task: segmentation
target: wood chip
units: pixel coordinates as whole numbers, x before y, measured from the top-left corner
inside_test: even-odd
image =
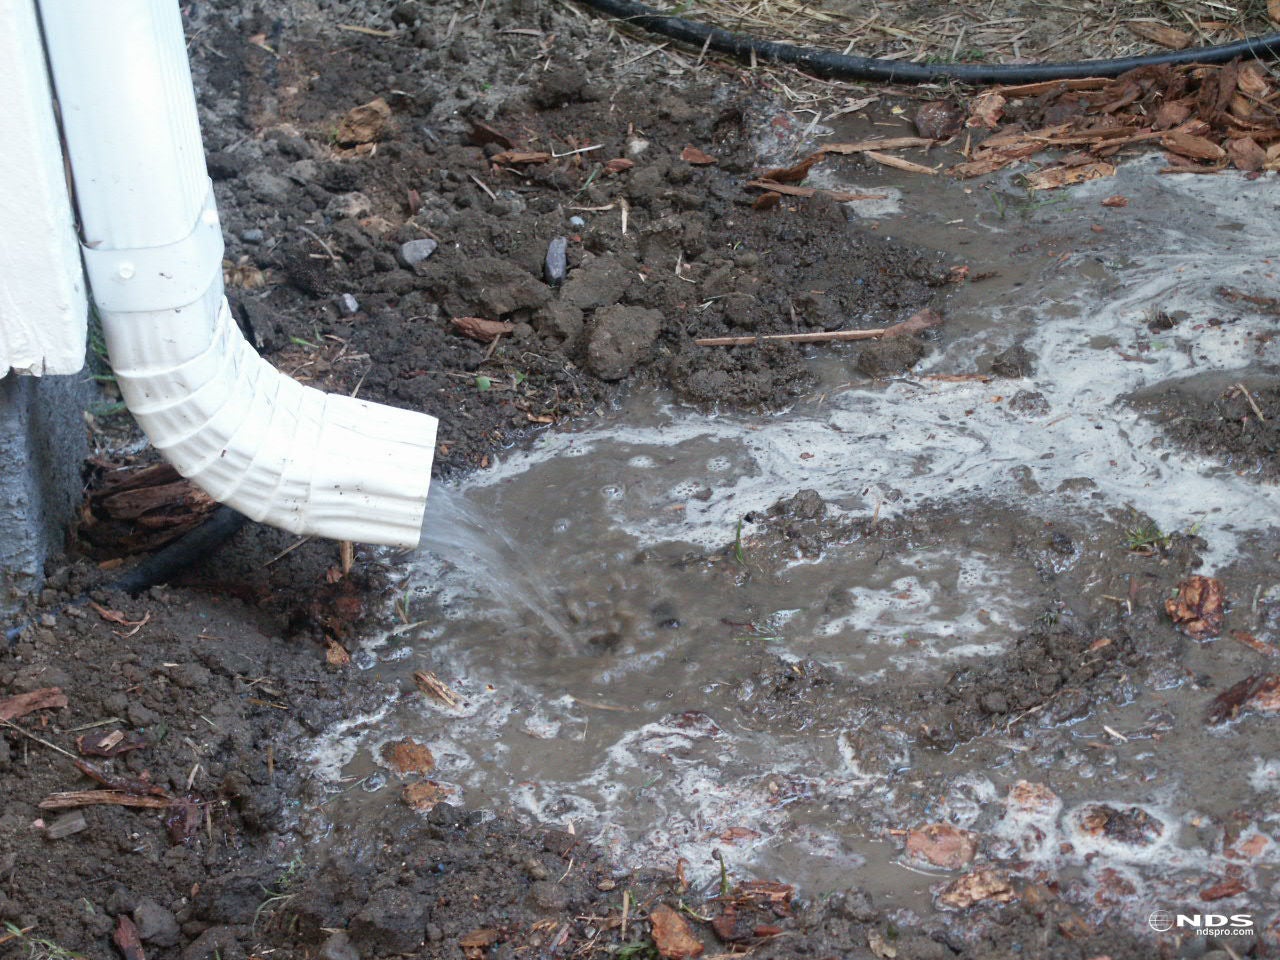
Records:
[[[484,146],[493,142],[506,150],[511,150],[514,146],[514,142],[510,137],[493,127],[480,121],[472,120],[468,138],[474,146]]]
[[[422,693],[433,698],[451,708],[457,708],[461,702],[461,698],[439,679],[432,671],[416,671],[413,675],[415,682]]]
[[[119,611],[106,608],[90,600],[88,604],[105,621],[128,627],[144,626],[150,619],[149,613],[141,620],[129,620],[126,615]]]
[[[1212,161],[1223,159],[1226,155],[1224,149],[1205,137],[1170,130],[1160,138],[1161,146],[1172,153],[1195,160]]]
[[[113,790],[88,790],[53,793],[39,803],[40,809],[64,809],[96,805],[113,805],[154,809],[164,809],[172,805],[172,799],[164,797],[141,795]]]
[[[788,167],[769,169],[759,174],[757,179],[789,184],[797,184],[804,180],[814,165],[822,160],[824,153],[820,151],[805,158],[796,164]]]
[[[498,321],[475,317],[451,318],[451,322],[458,331],[469,338],[485,343],[490,343],[500,336],[512,333],[515,325],[506,321]]]
[[[923,860],[935,866],[953,870],[962,869],[972,862],[977,850],[977,836],[971,832],[946,823],[935,823],[908,832],[906,846],[908,856]]]
[[[919,334],[942,323],[944,318],[936,311],[925,309],[920,311],[907,320],[879,330],[854,330],[791,334],[705,338],[694,340],[695,344],[702,346],[739,346],[769,342],[815,342],[867,340]]]
[[[940,905],[954,909],[965,909],[979,903],[986,902],[1005,903],[1014,900],[1016,896],[1013,888],[1006,875],[1002,871],[986,868],[966,875],[954,881],[941,890],[938,896],[938,901]]]
[[[681,159],[686,162],[692,165],[713,165],[718,163],[718,160],[701,150],[691,145],[685,147],[681,153]]]
[[[453,788],[435,781],[426,780],[420,782],[407,784],[402,791],[402,800],[410,807],[421,812],[428,812],[440,803],[448,800],[454,796],[456,792]]]
[[[132,919],[126,914],[118,915],[116,928],[113,934],[113,940],[123,956],[127,960],[145,960],[145,955],[138,930]]]
[[[484,955],[486,950],[498,942],[499,938],[498,931],[490,928],[482,928],[471,931],[459,938],[458,944],[462,949],[467,960],[477,960]]]
[[[1061,804],[1058,796],[1045,784],[1020,780],[1011,787],[1006,802],[1010,809],[1028,815],[1038,816],[1053,815]]]
[[[970,115],[965,125],[970,128],[996,129],[1000,119],[1003,115],[1003,109],[1007,102],[1006,98],[1000,93],[993,90],[989,90],[975,98],[970,107]]]
[[[435,765],[434,757],[430,749],[425,745],[407,738],[384,744],[381,749],[382,758],[399,774],[420,774],[429,772]]]
[[[1019,85],[996,87],[995,91],[1009,98],[1018,97],[1031,97],[1054,92],[1098,90],[1106,87],[1113,81],[1107,78],[1076,78],[1071,79],[1044,81]]]
[[[540,164],[549,162],[553,159],[551,153],[543,151],[503,151],[492,156],[490,160],[493,164],[502,165],[519,165]]]
[[[1236,896],[1249,890],[1247,885],[1239,879],[1233,878],[1216,883],[1199,891],[1200,899],[1209,902]]]
[[[327,663],[333,666],[348,666],[351,662],[351,655],[342,644],[332,638],[326,639],[326,649],[325,658]]]
[[[1165,601],[1165,609],[1170,618],[1181,631],[1193,639],[1200,641],[1212,639],[1220,635],[1225,617],[1225,592],[1222,582],[1216,578],[1193,575],[1178,583],[1178,595]]]
[[[1254,172],[1263,170],[1267,162],[1266,151],[1255,141],[1251,138],[1228,139],[1226,146],[1226,152],[1232,163],[1237,169],[1247,172]]]
[[[936,175],[939,170],[898,157],[873,151],[865,151],[863,155],[883,165],[910,172],[928,175]]]
[[[617,174],[632,169],[635,165],[634,161],[627,158],[616,158],[609,161],[604,165],[605,171],[611,174]]]
[[[1235,684],[1214,698],[1208,712],[1207,720],[1212,725],[1218,725],[1234,719],[1246,709],[1270,714],[1280,712],[1280,674],[1254,674]]]
[[[862,153],[870,151],[884,151],[911,148],[930,147],[936,144],[938,140],[922,137],[899,137],[897,138],[883,138],[844,143],[825,144],[820,149],[819,153],[844,155]]]
[[[967,179],[992,173],[1002,169],[1020,158],[1008,156],[993,155],[959,164],[948,169],[948,173],[954,177],[961,179]]]
[[[1249,647],[1259,653],[1269,656],[1280,656],[1280,648],[1260,640],[1245,631],[1233,630],[1229,635],[1238,642]]]
[[[852,193],[840,191],[822,190],[815,188],[791,185],[769,180],[753,180],[748,182],[747,187],[765,190],[777,194],[807,198],[821,195],[837,202],[847,202],[877,199],[887,199],[887,194]]]
[[[1173,50],[1182,50],[1189,46],[1194,38],[1190,33],[1162,24],[1143,21],[1129,21],[1124,24],[1134,35]]]
[[[68,707],[68,699],[59,687],[50,687],[14,695],[0,700],[0,720],[11,721],[40,709],[62,709]]]
[[[661,957],[671,960],[690,960],[699,956],[704,952],[704,946],[692,933],[688,923],[674,910],[665,904],[660,903],[650,910],[649,917],[654,943]]]
[[[1120,208],[1127,207],[1129,202],[1128,198],[1122,195],[1113,195],[1101,200],[1101,206],[1112,208]]]
[[[1026,178],[1027,186],[1033,190],[1056,189],[1097,179],[1114,176],[1116,168],[1112,164],[1100,161],[1073,167],[1054,167],[1028,174]]]
[[[82,755],[112,758],[134,750],[146,748],[149,744],[146,735],[138,732],[128,732],[118,729],[82,735],[76,739],[77,748]]]

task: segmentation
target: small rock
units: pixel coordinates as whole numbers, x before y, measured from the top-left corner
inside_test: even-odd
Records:
[[[556,237],[550,241],[545,257],[544,268],[544,274],[547,284],[553,287],[558,287],[564,282],[567,269],[567,239],[563,237]]]
[[[1011,397],[1008,406],[1009,411],[1028,417],[1042,417],[1048,414],[1050,410],[1050,405],[1046,397],[1038,391],[1019,391]]]
[[[105,911],[112,916],[124,913],[132,913],[138,902],[130,890],[122,886],[116,886],[108,897],[104,905]]]
[[[421,9],[416,0],[406,0],[395,7],[391,15],[392,22],[398,25],[408,27],[416,25],[421,16]]]
[[[126,712],[130,723],[136,728],[144,728],[156,724],[160,719],[158,714],[137,701],[130,704]]]
[[[370,216],[373,210],[372,202],[367,195],[358,191],[353,191],[334,196],[325,207],[325,212],[330,216],[336,219],[350,219],[357,220]]]
[[[336,304],[340,314],[346,317],[352,316],[359,312],[360,307],[356,298],[351,293],[344,293],[337,298]]]
[[[569,900],[568,891],[552,880],[534,881],[530,887],[530,899],[535,906],[548,911],[561,911],[567,907]]]
[[[206,168],[211,179],[218,181],[233,179],[240,175],[244,167],[243,159],[233,154],[218,152],[206,156]]]
[[[264,230],[257,228],[250,228],[241,232],[240,238],[243,242],[256,245],[262,243],[265,237]]]
[[[917,112],[914,121],[917,131],[921,137],[933,139],[945,139],[955,135],[962,129],[965,117],[963,112],[958,106],[947,101],[940,100],[924,104]]]
[[[576,215],[569,218],[569,225],[577,229],[585,228],[587,222],[581,217]]]
[[[418,264],[423,263],[435,253],[438,247],[437,241],[427,238],[422,238],[403,243],[397,252],[397,256],[402,265],[410,269],[416,268]]]
[[[599,257],[586,259],[564,283],[561,296],[562,301],[584,310],[591,310],[616,304],[621,300],[631,280],[631,274],[614,259]]]
[[[259,169],[251,172],[244,178],[253,196],[261,202],[276,205],[282,205],[288,202],[293,192],[293,186],[290,181],[281,176]]]
[[[326,940],[319,953],[320,960],[360,960],[360,956],[345,931],[339,931],[334,933]]]
[[[246,954],[239,942],[233,929],[227,926],[215,926],[206,930],[181,951],[182,960],[245,960]]]
[[[882,379],[899,375],[907,371],[919,361],[925,352],[925,346],[919,338],[911,336],[899,336],[871,342],[862,347],[857,360],[857,367],[860,372],[875,379]]]
[[[89,827],[83,811],[75,810],[61,815],[49,822],[46,828],[46,838],[55,840],[61,839],[82,831]]]
[[[1008,701],[1004,694],[998,691],[990,691],[980,696],[979,705],[984,713],[992,715],[1006,714],[1009,710]]]
[[[1020,344],[1016,344],[993,357],[992,372],[998,376],[1013,379],[1029,377],[1033,375],[1035,366],[1035,359],[1033,354]]]
[[[180,928],[173,913],[151,899],[142,899],[133,910],[133,918],[141,941],[160,947],[171,947],[178,943],[180,936]]]

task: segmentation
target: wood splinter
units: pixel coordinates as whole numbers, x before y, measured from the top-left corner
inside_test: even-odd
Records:
[[[941,324],[944,318],[938,312],[925,308],[904,321],[879,330],[847,330],[827,332],[703,338],[695,340],[695,344],[702,346],[741,346],[771,342],[797,342],[801,343],[885,339],[918,334]]]

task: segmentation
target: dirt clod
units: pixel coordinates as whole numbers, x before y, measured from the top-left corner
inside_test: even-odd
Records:
[[[591,371],[604,380],[619,380],[627,376],[638,363],[648,358],[662,325],[662,315],[656,310],[618,305],[598,310],[587,335],[587,362]]]

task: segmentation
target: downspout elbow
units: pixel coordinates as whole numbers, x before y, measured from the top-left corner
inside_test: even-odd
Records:
[[[199,302],[176,310],[126,313],[100,309],[107,346],[123,399],[152,443],[173,466],[214,498],[257,521],[300,534],[404,547],[418,545],[434,451],[437,422],[434,417],[315,390],[281,373],[256,353],[237,328],[218,281]],[[192,327],[205,334],[192,345]],[[170,334],[181,323],[183,336]]]
[[[117,380],[125,402],[154,445],[182,473],[215,498],[254,519],[295,533],[413,548],[420,539],[438,422],[429,416],[314,390],[280,373],[257,354],[234,324],[222,287],[222,230],[205,164],[179,8],[173,0],[124,0],[87,4],[77,0],[38,0],[84,238],[83,258]]]

